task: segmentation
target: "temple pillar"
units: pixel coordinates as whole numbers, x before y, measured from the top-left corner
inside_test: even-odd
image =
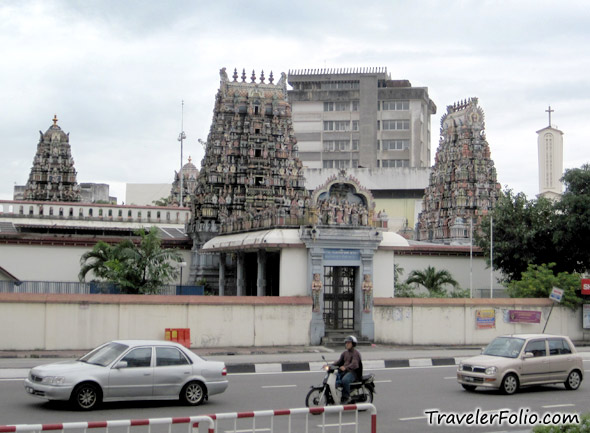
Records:
[[[266,296],[266,251],[262,249],[257,251],[257,296]]]
[[[219,296],[224,296],[225,282],[225,269],[226,257],[226,253],[220,253],[219,258],[219,290],[218,292]]]
[[[244,256],[242,252],[238,252],[237,255],[236,281],[237,291],[236,296],[245,296],[245,283],[244,260]]]

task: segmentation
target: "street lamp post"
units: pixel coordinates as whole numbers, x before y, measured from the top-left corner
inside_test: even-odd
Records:
[[[183,207],[183,170],[183,142],[186,138],[186,135],[183,129],[183,120],[184,102],[182,99],[182,106],[181,127],[181,131],[179,135],[178,140],[180,143],[180,169],[179,173],[180,181],[180,190],[179,207]]]

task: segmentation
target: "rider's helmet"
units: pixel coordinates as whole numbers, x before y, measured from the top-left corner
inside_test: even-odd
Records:
[[[355,336],[350,335],[345,338],[344,343],[349,342],[351,342],[354,348],[357,344],[357,340]]]

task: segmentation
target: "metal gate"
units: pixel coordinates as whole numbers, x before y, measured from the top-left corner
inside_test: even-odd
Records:
[[[335,330],[337,329],[342,330],[354,329],[354,298],[356,274],[356,267],[349,267],[327,266],[324,269],[324,320],[326,329]]]

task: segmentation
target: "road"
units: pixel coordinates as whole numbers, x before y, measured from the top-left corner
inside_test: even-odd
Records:
[[[493,391],[466,392],[456,383],[454,366],[385,368],[370,372],[376,374],[377,388],[375,399],[379,432],[430,432],[445,433],[471,431],[484,433],[530,431],[528,427],[503,425],[472,426],[440,425],[429,425],[426,411],[438,410],[442,413],[468,413],[507,410],[510,415],[522,409],[527,413],[588,413],[590,394],[590,383],[583,383],[579,391],[568,391],[561,385],[525,389],[512,396],[505,396]],[[110,403],[95,411],[88,413],[73,411],[66,405],[47,402],[27,395],[23,388],[21,379],[3,379],[0,383],[0,424],[27,424],[171,417],[183,417],[206,414],[303,407],[306,395],[310,386],[321,382],[323,375],[319,372],[237,374],[229,375],[230,387],[224,394],[214,396],[205,404],[196,408],[184,407],[175,402],[152,402]],[[315,416],[310,421],[312,427],[321,424],[321,416]],[[586,374],[590,371],[590,358],[585,363]],[[327,428],[327,432],[339,430]]]

